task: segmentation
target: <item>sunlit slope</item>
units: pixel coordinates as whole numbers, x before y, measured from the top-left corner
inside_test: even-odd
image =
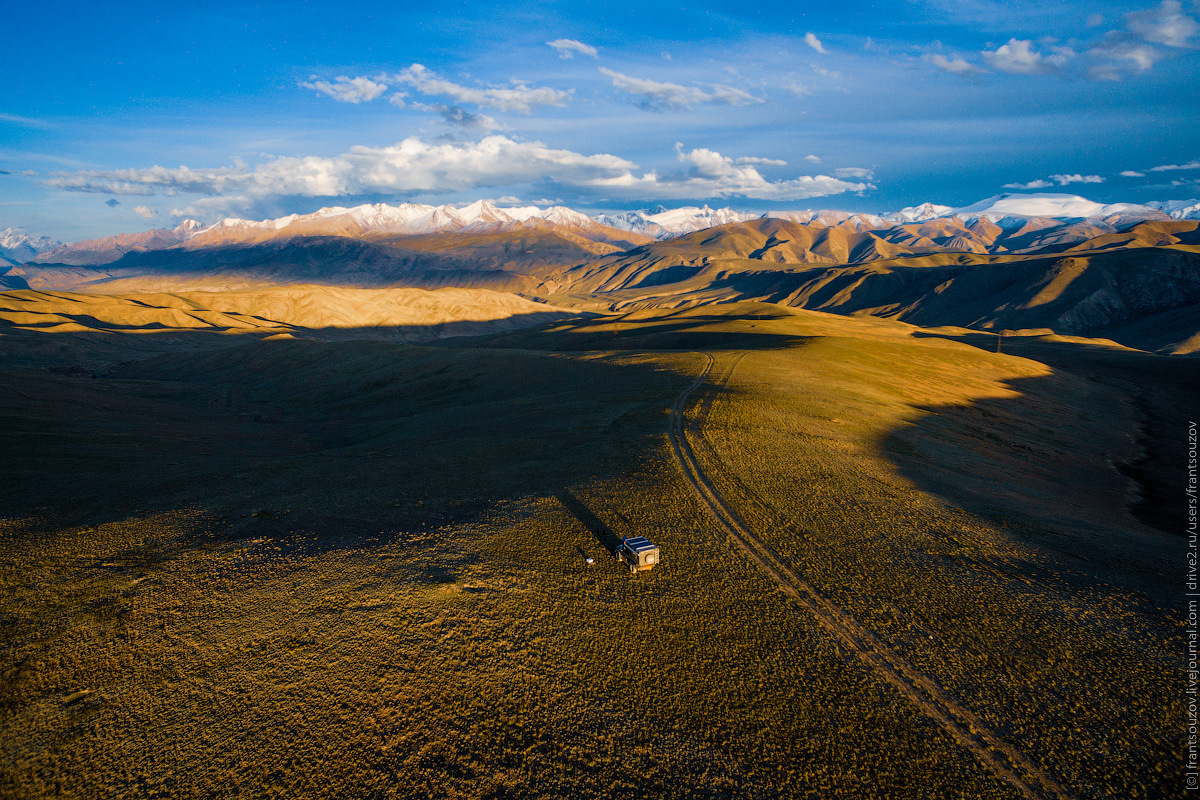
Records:
[[[478,332],[541,323],[575,313],[504,293],[478,289],[361,289],[321,286],[289,286],[238,292],[194,292],[117,295],[90,295],[55,292],[21,291],[0,293],[0,326],[56,333],[92,331],[148,332],[174,330],[221,332],[309,332],[329,329],[398,337],[431,338],[441,334]]]
[[[549,287],[559,292],[591,291],[617,309],[671,307],[750,299],[843,314],[892,317],[921,326],[949,325],[997,330],[1049,329],[1061,334],[1108,337],[1137,348],[1172,353],[1194,352],[1194,338],[1200,329],[1200,254],[1174,248],[1149,247],[1057,256],[952,256],[948,254],[888,259],[856,266],[768,268],[746,259],[684,265],[646,265],[601,275],[581,266],[564,277],[565,285]]]
[[[1142,616],[1147,593],[1165,608],[1169,598],[1164,576],[1174,550],[1170,534],[1144,527],[1126,505],[1142,490],[1113,467],[1142,457],[1145,413],[1144,395],[1105,388],[1085,377],[935,339],[926,347],[846,333],[820,335],[795,350],[749,350],[724,356],[728,378],[709,395],[712,406],[697,423],[701,457],[713,480],[755,529],[812,583],[905,654],[1068,787],[1085,795],[1094,780],[1127,796],[1151,795],[1170,752],[1171,676],[1175,659],[1167,645],[1170,626],[1163,615]],[[757,325],[804,330],[790,321]],[[1122,732],[1114,737],[1110,719],[1122,718]],[[1139,619],[1132,627],[1113,627],[1120,619]],[[1126,676],[1117,687],[1110,675]]]

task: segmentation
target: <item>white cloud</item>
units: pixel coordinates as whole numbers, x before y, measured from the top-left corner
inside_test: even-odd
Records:
[[[1104,20],[1103,15],[1099,13],[1092,13],[1087,18],[1085,24],[1089,27],[1096,27],[1102,24]]]
[[[1106,181],[1102,176],[1096,175],[1082,175],[1078,174],[1055,174],[1048,177],[1057,182],[1060,186],[1065,186],[1073,183],[1096,184]]]
[[[1089,69],[1089,76],[1103,80],[1119,80],[1125,71],[1145,72],[1170,54],[1160,47],[1175,49],[1194,47],[1193,40],[1200,31],[1200,23],[1183,13],[1181,4],[1175,0],[1165,0],[1155,8],[1125,14],[1125,30],[1111,31],[1087,51],[1094,62]]]
[[[876,188],[867,181],[849,181],[826,175],[800,176],[790,180],[769,181],[758,172],[755,165],[785,166],[781,160],[756,157],[730,158],[703,147],[686,152],[681,144],[676,146],[677,159],[684,168],[680,174],[661,176],[652,170],[635,176],[636,164],[608,153],[591,155],[548,148],[540,142],[519,142],[502,135],[491,135],[477,142],[428,142],[412,137],[389,147],[354,147],[339,156],[278,157],[252,167],[244,164],[215,169],[163,168],[83,171],[57,174],[45,182],[49,187],[72,191],[143,195],[209,194],[169,213],[175,216],[210,217],[227,215],[234,209],[247,209],[281,197],[327,197],[388,194],[441,193],[548,181],[589,193],[602,192],[605,196],[644,199],[695,199],[737,196],[768,200],[797,200]]]
[[[598,71],[612,79],[613,86],[639,98],[639,104],[646,108],[659,109],[685,109],[701,103],[712,103],[738,106],[764,102],[739,89],[723,85],[714,85],[712,92],[707,92],[697,87],[691,87],[673,83],[633,77],[601,66]]]
[[[1003,188],[1021,190],[1040,189],[1052,187],[1054,184],[1048,181],[1038,179],[1025,183],[1012,183],[1003,185]]]
[[[139,205],[132,208],[133,213],[143,218],[150,219],[158,216],[158,212],[150,207],[143,205]]]
[[[821,159],[815,155],[811,154],[804,157],[804,160],[811,163],[817,164],[821,163]]]
[[[1183,164],[1170,164],[1153,167],[1150,171],[1155,172],[1182,170],[1200,169],[1200,158]]]
[[[560,58],[567,59],[573,58],[574,54],[578,53],[589,56],[593,58],[598,58],[598,51],[593,47],[576,40],[563,38],[546,42],[547,45],[556,50]]]
[[[1145,177],[1144,173],[1132,170],[1126,170],[1119,173],[1121,177],[1136,178]]]
[[[787,91],[798,97],[804,97],[812,94],[812,89],[800,82],[795,80],[790,80],[783,84],[783,88]]]
[[[1156,48],[1147,44],[1131,40],[1119,34],[1109,37],[1089,50],[1088,54],[1099,61],[1089,68],[1089,74],[1093,79],[1119,81],[1123,70],[1133,70],[1139,72],[1144,72],[1152,68],[1163,57],[1163,53]]]
[[[1076,53],[1068,47],[1053,47],[1051,55],[1044,55],[1033,48],[1031,40],[1019,40],[1012,37],[1007,44],[999,46],[995,51],[982,51],[981,55],[986,63],[994,69],[1011,74],[1034,75],[1057,71]]]
[[[430,96],[447,96],[462,103],[495,108],[504,111],[531,113],[533,108],[541,106],[564,106],[574,90],[562,91],[546,87],[530,87],[518,81],[508,88],[489,88],[483,89],[467,87],[441,78],[435,73],[420,64],[413,64],[402,72],[391,77],[393,81],[409,84],[423,94]]]
[[[788,162],[784,160],[759,157],[740,157],[735,159],[735,163],[740,164],[768,165],[777,166],[786,166]]]
[[[827,52],[820,40],[811,32],[807,32],[803,38],[803,41],[810,47],[819,53],[826,54]]]
[[[387,84],[364,77],[351,78],[344,76],[336,77],[333,83],[321,80],[317,80],[316,76],[312,76],[309,82],[300,82],[300,86],[328,96],[339,102],[356,104],[373,101],[388,89]]]
[[[637,177],[630,172],[616,177],[591,180],[591,186],[627,196],[661,199],[693,199],[736,196],[766,200],[798,200],[876,188],[868,183],[852,183],[825,175],[803,176],[790,180],[771,182],[762,177],[753,166],[741,164],[712,150],[701,147],[685,153],[681,143],[676,143],[677,159],[688,167],[687,174],[675,177],[660,177],[656,172],[649,172]]]
[[[962,57],[949,58],[939,53],[927,54],[922,58],[934,66],[946,72],[964,77],[987,72],[980,67],[965,61]]]
[[[54,127],[50,124],[42,120],[8,113],[0,113],[0,122],[5,122],[26,127],[40,129],[50,129]]]
[[[723,105],[740,106],[758,104],[765,102],[740,89],[725,85],[715,84],[712,88],[712,102]]]
[[[246,182],[247,176],[245,168],[239,167],[191,170],[184,165],[176,169],[154,166],[142,169],[86,170],[70,173],[56,173],[44,182],[48,187],[72,191],[107,194],[134,195],[177,194],[181,192],[201,194],[221,194],[236,189]]]
[[[711,96],[696,87],[687,87],[677,84],[632,77],[607,68],[600,68],[600,72],[611,78],[613,86],[634,95],[646,98],[646,104],[656,107],[675,108],[687,108],[710,100]]]
[[[1133,12],[1126,15],[1126,27],[1129,32],[1147,42],[1157,43],[1177,48],[1189,46],[1191,40],[1200,30],[1200,24],[1183,13],[1181,4],[1175,0],[1164,0],[1157,8]]]
[[[852,168],[841,168],[835,169],[835,175],[840,178],[849,178],[870,179],[874,176],[872,170],[864,168]]]
[[[336,157],[279,157],[253,167],[241,166],[212,169],[167,168],[156,166],[144,169],[100,170],[60,173],[45,182],[48,187],[72,191],[135,195],[174,195],[180,193],[216,195],[244,194],[251,197],[286,196],[331,196],[432,191],[460,191],[485,186],[496,186],[539,180],[545,178],[570,183],[584,183],[598,177],[620,176],[637,166],[631,162],[608,154],[587,155],[549,148],[539,142],[521,142],[495,134],[475,143],[448,142],[432,144],[413,137],[388,147],[357,146]]]

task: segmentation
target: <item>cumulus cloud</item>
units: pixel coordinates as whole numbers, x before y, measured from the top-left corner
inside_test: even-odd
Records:
[[[431,191],[457,191],[546,179],[580,184],[596,178],[622,175],[637,166],[631,162],[608,154],[587,155],[549,148],[539,142],[520,142],[498,134],[473,143],[445,142],[434,144],[412,137],[389,147],[357,146],[336,157],[278,157],[253,167],[239,166],[211,169],[167,168],[158,166],[142,169],[92,170],[58,174],[44,182],[49,187],[73,191],[136,195],[171,195],[180,194],[270,196],[330,196]]]
[[[1121,177],[1136,178],[1145,177],[1144,173],[1132,170],[1125,170],[1119,173]]]
[[[804,156],[804,160],[811,163],[817,164],[821,163],[821,159],[818,156],[811,154]]]
[[[219,169],[153,168],[59,173],[44,182],[51,187],[73,191],[145,195],[208,194],[170,213],[174,216],[207,217],[285,197],[321,197],[463,191],[485,187],[503,187],[540,182],[572,187],[578,192],[642,199],[694,199],[737,196],[765,200],[797,200],[876,188],[871,183],[824,175],[800,176],[790,180],[769,181],[758,172],[757,165],[785,166],[782,160],[757,157],[729,158],[705,147],[685,151],[681,143],[676,146],[677,161],[682,165],[679,174],[660,175],[653,170],[636,174],[637,164],[607,153],[590,155],[550,148],[539,142],[520,142],[499,134],[473,142],[425,142],[413,136],[390,147],[355,147],[336,157],[278,157],[254,166],[240,164]]]
[[[1200,169],[1200,159],[1196,159],[1182,164],[1170,164],[1153,167],[1150,171],[1154,172],[1158,172],[1182,170]]]
[[[299,85],[330,97],[336,101],[357,104],[375,100],[388,89],[388,85],[366,77],[353,77],[339,76],[332,82],[317,79],[317,76],[311,76],[309,82],[301,82]]]
[[[701,89],[668,82],[662,82],[630,76],[601,66],[598,71],[612,79],[613,86],[635,96],[639,105],[644,108],[658,110],[676,110],[689,108],[695,105],[705,103],[738,106],[764,102],[741,90],[723,85],[714,85],[711,93]]]
[[[941,70],[964,77],[985,73],[981,67],[970,63],[960,57],[948,58],[945,55],[938,53],[924,55],[924,60]]]
[[[1106,181],[1102,176],[1096,175],[1082,175],[1078,174],[1055,174],[1048,177],[1057,182],[1060,186],[1065,186],[1073,183],[1096,184]]]
[[[143,205],[139,205],[132,209],[133,213],[138,216],[146,219],[150,219],[158,216],[158,212],[150,207]]]
[[[1181,4],[1175,0],[1164,0],[1157,7],[1125,14],[1125,30],[1110,32],[1086,52],[1093,62],[1088,71],[1091,77],[1102,80],[1119,80],[1124,72],[1144,72],[1169,55],[1170,51],[1194,46],[1194,40],[1200,31],[1200,24],[1183,12]]]
[[[684,151],[682,143],[676,143],[677,159],[687,168],[683,175],[661,177],[653,170],[638,177],[629,172],[616,177],[598,179],[591,182],[592,186],[625,196],[661,199],[693,199],[738,196],[750,199],[775,200],[797,200],[876,188],[868,183],[854,183],[823,175],[803,176],[790,180],[772,182],[767,180],[753,167],[706,148]]]
[[[1009,74],[1032,75],[1061,73],[1070,66],[1096,80],[1120,80],[1124,74],[1148,71],[1158,62],[1181,49],[1195,47],[1200,33],[1200,23],[1186,13],[1178,0],[1163,0],[1155,7],[1125,14],[1123,27],[1087,44],[1078,52],[1070,47],[1055,45],[1052,38],[1041,39],[1043,49],[1039,50],[1031,39],[1012,38],[994,50],[980,52],[983,60],[992,69]],[[946,71],[967,75],[973,66],[962,58],[950,59],[938,54],[928,54],[925,60]],[[1092,14],[1085,23],[1091,28],[1100,25],[1104,20],[1099,14]]]
[[[1054,47],[1050,55],[1046,55],[1034,49],[1031,40],[1019,40],[1014,37],[993,51],[982,51],[981,55],[986,63],[992,68],[1005,73],[1029,75],[1043,74],[1059,70],[1075,53],[1070,48]]]
[[[593,47],[576,40],[563,38],[546,42],[547,45],[556,50],[560,58],[567,59],[573,58],[574,54],[578,53],[589,56],[593,58],[598,58],[598,51]]]
[[[811,32],[807,32],[803,38],[804,43],[819,53],[826,54],[827,52],[820,40]]]
[[[1040,189],[1052,187],[1054,184],[1048,181],[1039,179],[1025,183],[1012,183],[1003,185],[1003,188],[1012,189],[1023,190]]]
[[[1164,0],[1157,8],[1133,12],[1126,15],[1126,27],[1129,32],[1146,42],[1156,43],[1178,48],[1188,46],[1200,30],[1200,24],[1183,13],[1181,4],[1175,0]]]
[[[874,176],[872,170],[864,168],[851,167],[849,168],[839,168],[834,171],[836,176],[840,178],[849,178],[870,179]]]
[[[421,64],[413,64],[401,73],[391,76],[393,81],[410,85],[423,94],[429,96],[446,96],[462,103],[528,114],[538,106],[564,106],[574,91],[562,91],[546,87],[530,87],[520,82],[514,82],[510,87],[498,88],[479,88],[467,87],[442,78]]]

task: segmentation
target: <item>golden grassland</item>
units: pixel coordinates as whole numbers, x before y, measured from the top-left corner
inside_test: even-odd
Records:
[[[6,796],[805,797],[1022,797],[727,544],[680,474],[667,439],[668,409],[713,354],[716,368],[686,406],[686,432],[708,477],[748,524],[795,571],[1079,798],[1165,796],[1181,781],[1174,678],[1182,663],[1165,588],[1175,539],[1131,514],[1133,481],[1114,467],[1140,459],[1143,484],[1154,480],[1157,455],[1142,452],[1175,408],[1153,392],[1154,376],[1196,397],[1180,361],[1076,343],[1028,340],[1028,358],[987,352],[965,331],[926,333],[899,323],[740,304],[564,323],[424,347],[373,341],[274,340],[196,332],[162,335],[9,331],[0,338],[0,434],[7,450],[0,462],[0,792]],[[631,577],[607,550],[622,534],[642,534],[663,545],[665,564]],[[1138,393],[1110,375],[1137,376]]]

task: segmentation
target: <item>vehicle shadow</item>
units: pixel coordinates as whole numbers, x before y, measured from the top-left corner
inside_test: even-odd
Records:
[[[553,494],[570,514],[595,536],[597,540],[609,553],[614,555],[621,542],[621,537],[609,526],[594,513],[568,489],[563,488]]]

